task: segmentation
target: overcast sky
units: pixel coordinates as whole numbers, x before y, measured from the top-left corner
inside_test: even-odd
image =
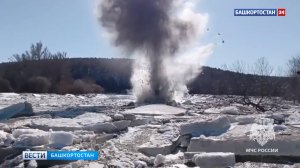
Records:
[[[252,63],[259,57],[266,57],[272,65],[276,68],[280,66],[284,68],[288,59],[293,56],[300,54],[300,24],[299,20],[300,16],[300,1],[296,0],[228,0],[224,1],[216,0],[200,0],[197,9],[200,13],[209,13],[209,22],[208,26],[209,30],[200,42],[204,44],[211,43],[217,44],[213,54],[208,60],[206,65],[214,67],[220,67],[224,64],[230,65],[237,60]],[[28,49],[31,43],[42,41],[52,52],[61,51],[66,51],[69,57],[123,57],[122,53],[116,51],[103,36],[95,14],[96,6],[96,0],[0,0],[0,62],[8,61],[8,59],[12,54],[21,53]],[[235,8],[286,8],[287,12],[287,16],[283,17],[236,17],[232,15]]]

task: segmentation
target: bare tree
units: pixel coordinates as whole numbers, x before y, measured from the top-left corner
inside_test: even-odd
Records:
[[[288,61],[288,76],[291,77],[290,82],[289,81],[290,87],[289,94],[295,103],[297,99],[299,102],[300,98],[300,81],[299,77],[300,65],[300,55],[293,57]]]
[[[41,42],[37,42],[39,43],[33,44],[31,45],[30,50],[26,51],[24,52],[26,53],[18,54],[14,54],[10,60],[14,62],[16,61],[17,62],[27,61],[34,60],[39,60],[56,59],[63,59],[67,58],[67,54],[64,52],[57,52],[56,54],[52,54],[47,48],[48,47],[43,47],[43,45]]]
[[[247,73],[248,69],[248,66],[247,65],[244,61],[238,60],[237,61],[233,63],[230,69],[235,72],[240,73]]]
[[[293,57],[288,61],[288,75],[292,77],[293,77],[297,76],[297,72],[300,71],[300,55]]]
[[[271,66],[265,57],[260,57],[262,58],[258,58],[254,64],[253,71],[254,74],[261,76],[271,76],[273,72],[274,69],[273,66]]]
[[[255,77],[256,81],[250,81],[246,79],[248,78],[240,79],[244,81],[242,81],[243,86],[242,99],[240,99],[236,102],[242,103],[241,104],[253,106],[255,108],[259,111],[264,112],[270,110],[271,110],[276,107],[274,106],[268,106],[267,107],[266,102],[270,97],[273,91],[273,86],[272,81],[270,76],[272,75],[274,69],[269,63],[265,57],[262,57],[256,60],[251,68],[254,75],[258,75]],[[246,64],[241,63],[243,62],[238,61],[235,65],[236,71],[244,71]],[[250,93],[256,93],[258,97],[252,97],[247,94]]]

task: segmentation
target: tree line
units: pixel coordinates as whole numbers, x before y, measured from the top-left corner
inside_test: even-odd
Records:
[[[22,93],[26,92],[33,93],[54,93],[63,94],[70,93],[74,94],[97,93],[125,93],[131,89],[130,79],[133,60],[117,58],[113,59],[101,58],[68,58],[66,52],[59,52],[52,54],[41,42],[31,45],[29,50],[21,54],[16,54],[12,56],[11,62],[0,64],[0,92],[15,92]],[[208,94],[239,95],[243,96],[245,105],[251,103],[250,96],[259,96],[263,100],[268,97],[275,96],[295,100],[300,100],[300,81],[297,73],[300,69],[300,56],[292,57],[288,62],[289,73],[285,76],[273,76],[274,69],[265,58],[259,58],[253,65],[251,74],[246,74],[245,70],[246,66],[240,62],[235,63],[231,68],[217,69],[218,68],[203,67],[202,73],[198,75],[196,79],[188,85],[191,94]]]

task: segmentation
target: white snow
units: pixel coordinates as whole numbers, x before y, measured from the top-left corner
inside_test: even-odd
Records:
[[[233,167],[235,164],[235,157],[234,153],[225,153],[218,152],[214,153],[203,153],[195,154],[192,160],[196,165],[202,168],[216,168]]]

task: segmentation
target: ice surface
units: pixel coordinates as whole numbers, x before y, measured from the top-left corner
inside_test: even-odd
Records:
[[[152,105],[148,105],[142,106],[132,109],[126,111],[124,112],[128,114],[143,115],[149,115],[153,116],[158,115],[184,115],[186,111],[185,109],[174,107],[162,104],[156,104]]]
[[[47,131],[50,129],[51,129],[55,131],[61,131],[59,130],[66,131],[71,131],[78,130],[82,129],[82,127],[76,120],[68,118],[58,118],[54,119],[40,118],[41,119],[32,120],[30,125],[31,126],[29,127],[36,128]]]
[[[202,135],[209,136],[214,136],[219,135],[227,131],[230,127],[230,122],[228,118],[226,117],[220,117],[216,119],[209,121],[193,121],[189,123],[185,123],[180,126],[180,133],[181,135],[190,134],[195,137],[198,136]]]
[[[45,145],[49,143],[49,134],[46,132],[41,130],[35,129],[15,129],[12,133],[12,134],[16,139],[14,145],[14,146],[19,147],[31,147],[36,146]]]
[[[32,147],[36,146],[45,145],[49,143],[49,135],[47,134],[40,134],[34,133],[36,134],[24,134],[20,136],[17,138],[16,139],[15,144],[14,142],[14,147]]]
[[[74,136],[74,142],[78,142],[77,143],[84,141],[88,141],[87,142],[92,140],[96,135],[93,131],[77,130],[79,131],[75,131],[73,132]]]
[[[239,154],[244,158],[245,148],[279,148],[278,154],[289,158],[288,154],[299,157],[300,132],[299,128],[295,128],[299,122],[297,115],[300,109],[299,105],[285,100],[281,104],[289,107],[266,112],[260,115],[254,108],[232,102],[228,96],[206,95],[195,95],[184,97],[184,104],[178,104],[178,108],[164,105],[154,105],[144,106],[129,110],[133,106],[126,106],[135,99],[133,95],[110,95],[98,94],[76,95],[36,94],[18,94],[6,95],[0,94],[0,107],[7,107],[17,102],[27,101],[31,103],[36,115],[9,119],[0,123],[0,137],[0,144],[6,144],[0,147],[0,160],[25,147],[40,150],[55,148],[61,146],[49,145],[49,135],[53,132],[61,131],[73,134],[73,143],[60,149],[63,150],[98,150],[106,154],[99,162],[79,161],[61,165],[53,161],[48,167],[100,167],[106,164],[111,167],[115,165],[122,167],[135,167],[135,161],[140,161],[145,168],[145,162],[149,168],[153,165],[156,155],[161,154],[165,156],[163,167],[176,168],[187,167],[185,156],[190,155],[191,160],[194,155],[204,152],[227,152]],[[290,119],[291,123],[275,123],[274,128],[276,135],[275,140],[270,141],[263,147],[248,137],[254,119],[261,116],[273,118],[277,120]],[[7,164],[1,164],[0,167],[25,167],[22,159],[12,156],[13,160],[6,160]],[[256,168],[281,167],[285,166],[272,163],[265,166],[260,166],[264,163],[250,163]],[[236,163],[234,167],[245,168],[244,163]],[[201,135],[199,137],[191,137],[188,133]],[[215,121],[221,118],[228,118],[230,125],[227,120]],[[183,147],[187,148],[187,152],[177,152],[185,149]],[[186,133],[181,127],[186,125]],[[27,127],[36,129],[22,129]],[[183,111],[177,114],[176,110]],[[136,111],[131,114],[127,111]],[[234,99],[239,98],[232,95]],[[254,161],[265,161],[260,159]],[[271,153],[261,153],[265,155]],[[25,162],[26,167],[29,162]]]
[[[12,135],[16,138],[20,137],[21,135],[28,134],[46,134],[47,132],[37,129],[15,129],[14,131],[13,129]]]
[[[219,113],[223,114],[238,115],[240,115],[244,113],[235,106],[226,106],[228,107],[215,108],[215,107],[207,109],[204,110],[204,113],[211,114],[221,114]]]
[[[13,105],[10,106],[3,109],[0,109],[0,120],[9,119],[15,117],[21,116],[25,116],[34,115],[32,107],[30,103],[24,102],[26,103],[20,103]]]
[[[238,123],[238,124],[242,125],[251,124],[255,122],[256,117],[254,116],[239,116],[235,118]]]
[[[49,144],[54,147],[56,148],[60,148],[66,146],[72,145],[73,143],[73,139],[74,135],[71,133],[63,131],[57,131],[53,132],[50,132],[49,140]]]
[[[231,167],[235,165],[235,157],[234,153],[225,153],[217,152],[215,153],[202,153],[194,155],[193,159],[192,160],[196,165],[202,168],[218,168]]]
[[[97,123],[88,125],[83,128],[86,130],[93,131],[97,133],[101,133],[105,132],[108,133],[112,133],[124,130],[125,129],[130,125],[131,121],[126,120],[123,120],[119,121],[111,122],[101,123]]]
[[[173,125],[171,127],[170,125],[170,130],[163,133],[159,133],[159,131],[158,131],[160,127],[156,127],[144,126],[139,127],[136,133],[132,134],[131,138],[139,138],[141,143],[142,144],[138,146],[138,151],[148,156],[156,156],[157,154],[161,154],[165,155],[169,154],[175,149],[176,145],[174,145],[179,136],[178,127],[179,126]]]
[[[108,116],[104,114],[94,113],[85,113],[83,114],[78,116],[74,118],[63,118],[47,119],[43,118],[37,119],[32,121],[31,126],[31,127],[40,129],[44,130],[48,130],[51,129],[55,131],[68,131],[81,130],[86,126],[104,122],[109,121],[111,121],[111,118]]]
[[[220,113],[226,114],[237,115],[243,114],[241,112],[237,107],[233,106],[227,106],[229,107],[224,107],[220,109]]]

